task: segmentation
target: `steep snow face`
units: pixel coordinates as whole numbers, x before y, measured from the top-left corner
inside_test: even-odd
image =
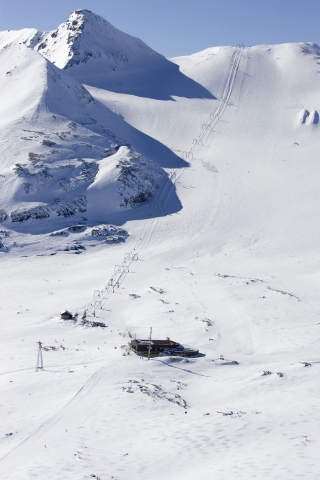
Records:
[[[72,74],[88,74],[88,70],[94,69],[95,74],[113,72],[130,68],[144,68],[155,64],[159,65],[166,61],[164,57],[154,51],[139,39],[124,33],[117,29],[101,17],[87,10],[77,10],[72,12],[67,21],[59,26],[56,31],[43,33],[32,46],[39,52],[58,67],[65,69],[73,69]]]
[[[18,45],[14,43],[7,43],[0,49],[0,70],[1,74],[0,81],[1,96],[0,113],[0,124],[2,128],[6,125],[18,120],[26,115],[32,115],[37,108],[45,91],[47,82],[47,62],[42,56],[22,45]]]
[[[91,95],[82,85],[46,60],[43,56],[26,46],[24,42],[20,41],[26,32],[22,31],[20,35],[16,35],[12,38],[2,38],[0,53],[1,63],[0,68],[1,76],[0,85],[2,96],[2,101],[0,107],[1,120],[3,126],[13,121],[27,118],[34,121],[39,115],[49,112],[54,113],[83,124],[93,124],[102,118],[110,120],[111,113],[94,101]],[[95,120],[90,121],[90,116],[96,116]],[[27,31],[27,36],[31,31]]]
[[[0,31],[0,49],[4,48],[8,46],[13,43],[19,45],[23,44],[29,47],[33,48],[33,46],[37,44],[43,32],[33,28],[26,28],[19,30],[10,30]]]

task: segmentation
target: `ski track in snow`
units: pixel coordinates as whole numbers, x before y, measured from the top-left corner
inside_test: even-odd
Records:
[[[93,399],[88,397],[94,388],[95,390],[95,396],[102,378],[104,369],[102,368],[97,371],[65,406],[51,418],[43,424],[30,436],[14,449],[1,459],[0,464],[2,474],[4,479],[14,470],[18,468],[21,464],[25,464],[29,462],[46,446],[53,446],[60,442],[67,430],[79,422],[80,417],[83,422],[90,413],[90,406],[92,403]]]

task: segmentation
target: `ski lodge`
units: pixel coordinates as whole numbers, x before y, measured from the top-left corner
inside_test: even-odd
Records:
[[[192,349],[183,347],[182,345],[167,338],[168,339],[162,340],[153,340],[133,339],[129,344],[130,347],[136,354],[144,356],[148,356],[149,352],[149,344],[150,346],[150,356],[157,356],[161,354],[166,355],[178,356],[187,357],[194,356],[199,354],[199,350]]]

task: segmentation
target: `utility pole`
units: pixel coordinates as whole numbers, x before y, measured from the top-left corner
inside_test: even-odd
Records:
[[[38,342],[37,342],[39,346],[38,350],[38,354],[36,367],[36,371],[41,370],[43,371],[44,369],[43,363],[42,350],[42,342],[40,341]]]
[[[152,337],[152,327],[150,327],[149,343],[148,350],[148,360],[150,360],[151,347],[152,339],[151,341]]]

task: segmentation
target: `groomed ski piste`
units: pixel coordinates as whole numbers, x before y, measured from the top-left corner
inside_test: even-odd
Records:
[[[70,24],[83,16],[92,27],[90,41],[96,50],[82,58],[80,29],[75,59],[86,59],[65,68],[65,27],[59,27],[61,43],[50,45],[51,34],[28,30],[0,33],[7,105],[2,117],[1,203],[8,217],[1,224],[1,394],[0,477],[9,480],[42,479],[181,479],[207,478],[236,479],[315,479],[319,477],[319,344],[320,336],[319,285],[319,124],[320,48],[312,43],[248,47],[213,47],[193,55],[168,60],[136,42],[115,29],[111,33],[121,46],[121,55],[110,52],[111,71],[103,76],[101,49],[92,41],[94,30],[101,31],[102,20],[89,11],[71,14]],[[151,326],[154,339],[170,339],[200,350],[198,358],[161,357],[141,358],[123,348],[133,338],[148,338]],[[39,157],[51,178],[45,181],[23,164],[29,152],[44,156],[48,146],[41,139],[56,143],[51,157]],[[45,206],[50,217],[12,221],[11,213],[35,202]],[[45,80],[24,83],[22,75],[36,67],[56,80],[44,86]],[[72,217],[57,215],[51,199],[58,195],[62,206],[76,209]],[[137,183],[125,183],[117,173],[123,165],[135,171]],[[44,371],[36,371],[37,341],[43,342]],[[79,314],[78,322],[60,320],[63,308]],[[85,310],[87,320],[106,323],[105,329],[80,324]],[[86,196],[85,213],[71,202]],[[149,63],[143,68],[138,52],[147,53]],[[130,200],[124,206],[119,204],[119,191]],[[18,162],[24,170],[19,177],[12,171]],[[132,199],[143,193],[146,201],[135,204]],[[70,247],[82,245],[81,255]],[[23,72],[15,77],[14,65]],[[71,173],[62,178],[59,171]]]

